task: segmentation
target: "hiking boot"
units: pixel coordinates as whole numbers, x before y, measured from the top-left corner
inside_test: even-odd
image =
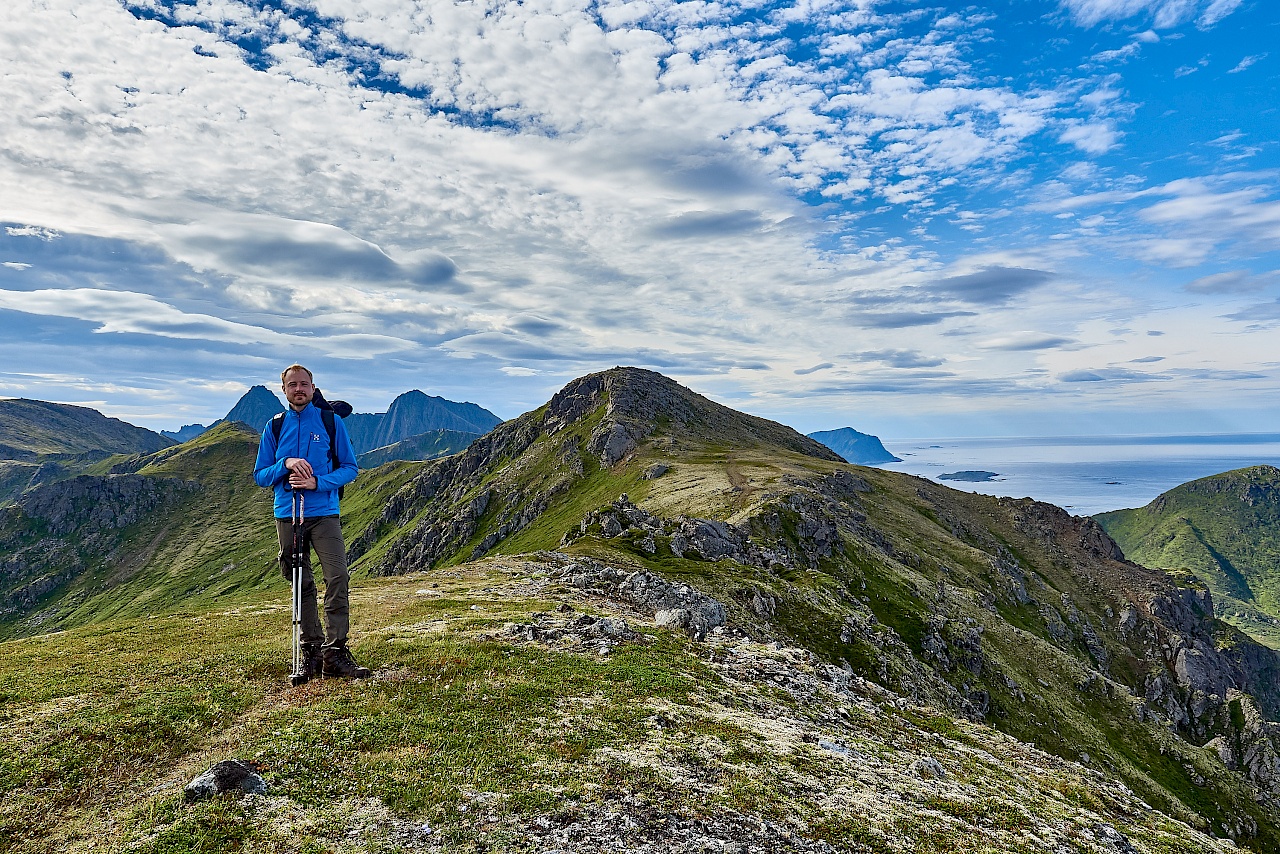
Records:
[[[303,675],[308,679],[320,678],[322,674],[323,652],[321,644],[302,644]]]
[[[327,678],[333,677],[362,679],[372,677],[372,670],[357,664],[347,646],[336,646],[323,649],[322,675]]]

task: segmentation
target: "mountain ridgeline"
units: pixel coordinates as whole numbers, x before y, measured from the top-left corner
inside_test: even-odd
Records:
[[[0,459],[25,462],[38,462],[53,455],[72,456],[87,454],[112,454],[147,453],[159,450],[174,443],[153,432],[104,415],[87,407],[24,399],[0,400]]]
[[[1194,574],[1212,590],[1218,612],[1236,626],[1274,647],[1280,647],[1280,469],[1265,465],[1231,471],[1183,484],[1161,495],[1142,508],[1113,511],[1095,517],[1131,558],[1145,565]]]
[[[457,433],[484,434],[502,422],[496,415],[473,403],[460,403],[414,390],[400,395],[392,401],[386,413],[374,414],[355,413],[344,420],[358,455],[427,433],[446,431]]]
[[[101,460],[115,454],[152,453],[173,444],[172,440],[85,407],[24,399],[0,400],[0,504],[30,488],[68,478]]]
[[[384,413],[354,413],[344,420],[355,451],[359,456],[418,436],[417,441],[379,455],[377,459],[428,459],[432,456],[407,457],[396,454],[417,453],[411,449],[421,446],[429,449],[429,454],[447,447],[457,450],[462,433],[482,435],[501,422],[500,418],[474,403],[460,403],[414,390],[399,395]],[[239,422],[258,432],[275,415],[286,408],[279,398],[265,386],[255,385],[241,397],[226,416],[214,423]],[[187,425],[179,431],[164,435],[183,442],[198,435],[206,429],[198,425]],[[451,435],[440,435],[440,431],[448,431]]]
[[[959,492],[906,474],[848,464],[827,446],[776,423],[733,411],[648,370],[618,368],[571,381],[544,406],[495,427],[460,452],[434,461],[395,462],[362,474],[348,490],[343,515],[360,621],[361,647],[381,676],[356,692],[321,684],[281,698],[280,671],[227,679],[240,693],[262,691],[257,711],[247,699],[236,736],[273,762],[282,798],[346,791],[377,794],[382,826],[420,827],[423,816],[463,839],[481,808],[540,840],[538,849],[620,845],[628,834],[687,827],[757,849],[772,844],[791,851],[1222,851],[1218,836],[1260,852],[1280,849],[1280,661],[1275,653],[1214,616],[1214,594],[1194,579],[1131,562],[1097,522],[1042,503]],[[280,615],[268,496],[249,481],[256,436],[227,423],[184,445],[111,461],[98,474],[28,492],[0,514],[0,633],[35,641],[31,636],[63,628],[72,640],[100,623],[174,613],[235,614],[233,627],[260,614]],[[9,809],[12,839],[51,839],[60,808],[37,794]],[[162,835],[184,824],[180,809],[167,800],[113,826]],[[305,785],[312,740],[335,783]],[[883,776],[892,792],[867,816],[857,802]],[[285,812],[238,817],[241,834]],[[766,687],[735,694],[749,669]],[[137,797],[154,804],[155,782],[142,780]],[[745,671],[731,664],[754,648],[762,651]],[[105,503],[125,509],[117,517],[84,509]],[[597,801],[602,828],[599,839],[588,834]],[[435,707],[449,710],[437,729],[428,726]],[[218,813],[192,812],[205,829]],[[580,836],[547,837],[558,826]],[[352,743],[331,736],[340,723]]]

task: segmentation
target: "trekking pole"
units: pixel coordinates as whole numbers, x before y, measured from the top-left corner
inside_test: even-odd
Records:
[[[290,677],[291,685],[297,686],[307,682],[306,663],[303,659],[302,644],[302,604],[303,559],[302,550],[305,539],[301,534],[304,522],[304,497],[301,491],[293,491],[292,537],[292,599],[293,603],[292,622],[292,671]]]

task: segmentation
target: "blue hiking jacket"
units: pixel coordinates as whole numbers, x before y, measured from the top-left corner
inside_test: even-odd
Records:
[[[255,464],[254,478],[258,486],[274,488],[274,517],[288,520],[293,514],[293,491],[287,488],[289,472],[284,460],[294,457],[304,458],[310,463],[317,478],[317,489],[302,491],[305,517],[310,518],[340,514],[338,488],[352,482],[358,473],[354,450],[341,418],[334,418],[337,465],[335,469],[329,454],[330,443],[320,410],[310,403],[299,412],[289,408],[285,410],[278,443],[273,433],[270,420],[264,427]]]

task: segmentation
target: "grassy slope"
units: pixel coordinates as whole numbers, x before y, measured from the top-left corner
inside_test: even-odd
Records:
[[[0,401],[0,447],[7,449],[14,459],[34,459],[37,455],[56,454],[81,454],[93,451],[120,453],[157,450],[173,443],[158,434],[103,415],[90,408],[22,399]]]
[[[783,823],[796,840],[828,840],[847,850],[886,852],[1034,852],[1059,843],[1090,849],[1100,821],[1115,826],[1149,852],[1225,851],[1213,841],[1153,811],[1103,779],[975,725],[883,700],[850,702],[831,723],[772,686],[721,678],[688,639],[659,630],[644,629],[648,642],[625,644],[609,656],[513,643],[492,632],[568,598],[559,588],[531,585],[536,569],[501,559],[416,577],[364,580],[354,589],[360,654],[380,675],[365,684],[327,681],[286,689],[287,609],[279,603],[141,620],[120,618],[63,633],[0,643],[0,850],[8,854],[103,851],[184,852],[529,851],[540,820],[562,825],[600,812],[653,810],[652,826],[627,832],[665,834],[669,819],[712,823],[722,816]],[[269,798],[183,804],[179,787],[211,762],[233,756],[258,760],[270,785]],[[938,780],[914,771],[922,752],[946,769]],[[785,655],[762,646],[755,661],[766,664]]]
[[[1259,466],[1220,474],[1179,486],[1144,507],[1101,514],[1096,518],[1130,558],[1146,565],[1191,572],[1205,581],[1214,595],[1218,614],[1262,642],[1280,650],[1280,470],[1269,466]]]
[[[266,597],[288,596],[278,576],[270,491],[257,487],[251,476],[258,435],[238,424],[223,423],[187,443],[125,463],[140,475],[200,481],[204,488],[178,504],[160,511],[121,531],[109,553],[88,555],[89,571],[47,597],[47,606],[39,618],[40,632],[120,617],[169,613],[220,604],[254,602]],[[388,488],[394,487],[413,471],[413,464],[397,464],[363,473],[344,500],[344,524],[362,526]],[[30,633],[21,621],[0,622],[0,636]],[[99,464],[101,474],[122,461],[118,458]]]
[[[1013,506],[987,497],[948,490],[900,473],[854,467],[761,446],[724,446],[658,434],[628,461],[609,471],[583,452],[584,478],[556,499],[534,524],[498,544],[491,553],[512,554],[554,548],[583,515],[624,492],[653,513],[743,520],[775,498],[786,482],[847,468],[873,485],[876,495],[863,503],[872,526],[889,539],[897,560],[870,542],[849,541],[847,558],[779,577],[724,561],[714,564],[646,553],[587,538],[566,549],[687,580],[730,604],[734,617],[764,634],[779,637],[871,673],[885,660],[881,650],[858,642],[842,643],[838,635],[852,590],[863,596],[881,624],[892,628],[918,656],[929,613],[943,614],[953,626],[970,624],[983,627],[982,649],[993,661],[980,676],[958,668],[950,679],[961,693],[987,692],[991,699],[990,725],[1069,759],[1084,759],[1117,775],[1152,804],[1187,822],[1217,826],[1246,814],[1261,822],[1263,847],[1280,842],[1268,813],[1217,760],[1152,723],[1136,720],[1129,690],[1100,680],[1084,646],[1064,647],[1052,641],[1049,622],[1066,620],[1057,603],[1070,602],[1077,615],[1103,630],[1127,602],[1117,591],[1134,579],[1076,576],[1071,568],[1046,556],[1045,547],[1012,525]],[[567,431],[590,435],[599,415],[553,437],[543,437],[515,460],[507,461],[476,487],[535,491],[558,478],[556,460]],[[990,553],[1000,548],[1020,560],[1053,612],[1048,617],[1036,604],[1019,606],[998,595],[1006,581],[993,572]],[[740,605],[757,589],[780,599],[776,621],[761,621]],[[1115,673],[1141,687],[1132,667],[1133,652],[1112,646]],[[445,566],[460,563],[499,519],[490,514],[470,541]],[[670,471],[653,481],[640,476],[655,461],[671,465]],[[1158,571],[1152,580],[1172,586]]]

